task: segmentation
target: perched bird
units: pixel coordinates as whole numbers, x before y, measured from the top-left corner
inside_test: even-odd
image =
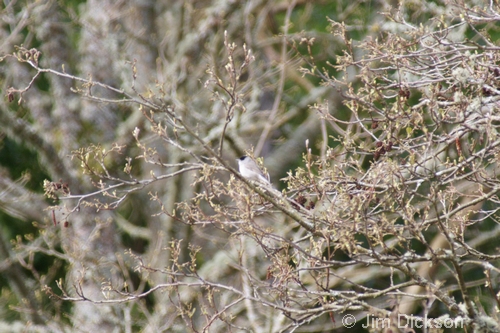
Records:
[[[255,181],[266,184],[270,184],[269,176],[263,173],[253,159],[247,156],[243,156],[237,159],[239,167],[239,171],[243,177],[247,178],[247,179]]]

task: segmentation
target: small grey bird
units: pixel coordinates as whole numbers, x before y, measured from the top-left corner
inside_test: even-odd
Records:
[[[247,178],[247,179],[255,181],[266,184],[270,184],[269,176],[263,173],[258,166],[254,160],[247,156],[243,156],[237,159],[239,167],[239,171],[243,177]]]

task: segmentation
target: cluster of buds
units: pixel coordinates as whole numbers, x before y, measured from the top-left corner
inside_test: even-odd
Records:
[[[57,193],[62,193],[66,196],[70,195],[70,192],[68,183],[63,183],[61,178],[59,182],[51,182],[47,180],[45,180],[43,186],[45,191],[45,195],[46,195],[51,198],[56,199],[57,199]]]
[[[316,204],[312,201],[309,201],[309,202],[306,206],[307,200],[308,199],[301,194],[300,193],[294,202],[292,202],[292,206],[296,209],[298,210],[299,208],[298,204],[308,210],[314,209],[315,205]]]
[[[383,155],[387,152],[390,152],[392,149],[393,144],[392,141],[389,141],[386,146],[385,144],[384,146],[383,142],[380,141],[376,143],[376,146],[377,148],[374,155],[374,160],[376,161]]]

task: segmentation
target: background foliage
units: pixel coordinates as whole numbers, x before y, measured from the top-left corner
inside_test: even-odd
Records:
[[[0,331],[69,332],[81,331],[130,332],[249,332],[409,331],[394,326],[397,318],[435,318],[437,323],[453,323],[454,331],[499,332],[499,279],[497,239],[500,233],[498,183],[500,74],[498,36],[500,12],[497,2],[469,1],[174,1],[7,1],[2,9],[0,80],[4,94],[0,114]],[[240,177],[234,159],[247,153],[269,172],[275,189],[266,188]],[[368,323],[366,317],[390,319],[391,327]],[[357,320],[353,328],[346,328],[345,315]]]

